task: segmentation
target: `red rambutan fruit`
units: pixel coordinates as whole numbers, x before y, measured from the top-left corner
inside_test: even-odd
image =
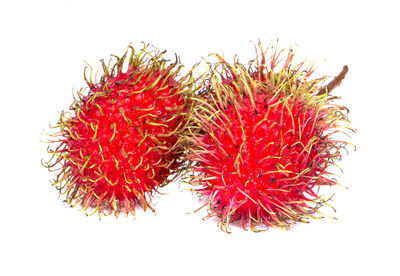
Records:
[[[68,113],[63,111],[55,128],[59,131],[53,135],[56,146],[47,150],[53,155],[45,165],[51,170],[55,169],[58,173],[53,183],[72,206],[80,204],[85,212],[92,210],[91,214],[117,215],[122,212],[135,215],[135,207],[138,203],[145,211],[148,207],[153,210],[151,199],[157,189],[171,181],[169,175],[180,172],[180,158],[183,152],[179,137],[180,133],[187,121],[187,111],[191,108],[187,97],[192,91],[193,81],[191,71],[178,79],[178,74],[182,68],[177,57],[175,63],[170,63],[162,57],[164,53],[157,50],[150,50],[146,44],[138,54],[131,46],[121,58],[115,57],[116,61],[106,64],[102,60],[103,74],[98,82],[94,82],[84,74],[89,89],[80,89]]]
[[[341,133],[346,134],[349,122],[345,115],[348,109],[333,102],[337,97],[331,96],[329,92],[340,83],[347,71],[346,65],[344,71],[326,87],[322,86],[326,77],[311,80],[312,66],[304,69],[304,62],[297,65],[293,64],[293,50],[273,51],[269,60],[260,44],[261,55],[257,52],[257,58],[251,62],[247,68],[236,59],[233,66],[217,54],[218,62],[211,67],[202,91],[193,98],[196,103],[189,123],[186,127],[188,153],[185,159],[192,164],[186,175],[186,181],[194,186],[193,190],[206,202],[203,207],[208,206],[208,217],[218,217],[221,230],[230,232],[230,222],[239,221],[243,228],[258,231],[273,227],[287,229],[295,222],[307,222],[307,218],[313,217],[328,200],[319,195],[319,187],[337,184],[328,168],[341,158],[343,150],[350,143],[334,138]]]

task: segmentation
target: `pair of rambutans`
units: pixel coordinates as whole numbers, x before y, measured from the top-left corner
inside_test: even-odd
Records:
[[[183,179],[194,186],[193,190],[202,196],[208,209],[208,216],[219,217],[221,230],[230,231],[229,224],[239,220],[243,227],[257,231],[272,226],[286,229],[295,222],[308,221],[327,200],[318,195],[318,187],[337,184],[329,169],[341,156],[346,143],[335,138],[337,132],[346,132],[346,108],[332,103],[336,97],[330,95],[330,91],[344,78],[347,68],[327,86],[321,86],[326,78],[310,79],[313,68],[293,64],[293,52],[268,48],[265,52],[260,45],[255,59],[246,67],[237,60],[230,64],[219,55],[215,55],[218,61],[209,67],[209,72],[197,78],[193,77],[193,69],[183,76],[179,76],[182,66],[178,59],[173,64],[163,58],[164,52],[151,50],[146,46],[137,54],[132,47],[112,64],[103,63],[103,74],[99,81],[94,81],[85,75],[88,88],[80,90],[68,113],[61,113],[52,142],[57,146],[47,149],[52,156],[45,166],[58,172],[53,184],[73,207],[79,203],[85,211],[104,215],[124,213],[134,215],[136,206],[153,209],[151,200],[157,190],[183,174]],[[272,51],[268,59],[267,51]]]

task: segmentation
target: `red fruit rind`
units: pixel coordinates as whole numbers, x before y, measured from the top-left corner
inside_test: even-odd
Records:
[[[92,71],[89,80],[84,73],[89,89],[80,89],[68,113],[63,112],[55,128],[59,131],[52,136],[57,147],[47,149],[52,156],[45,166],[58,172],[53,184],[73,207],[80,204],[85,212],[91,209],[95,213],[106,215],[124,213],[135,215],[135,207],[138,203],[145,210],[149,208],[153,210],[151,202],[153,194],[159,188],[172,180],[169,176],[181,172],[180,163],[183,150],[180,134],[186,123],[191,104],[188,100],[188,95],[193,92],[193,80],[191,71],[186,75],[177,79],[179,73],[182,67],[177,57],[175,63],[169,63],[163,57],[164,53],[157,50],[149,51],[147,45],[138,53],[130,46],[124,55],[113,63],[106,64],[102,60],[103,74],[98,82],[92,82]],[[125,65],[127,71],[122,71]]]
[[[294,222],[305,222],[319,212],[318,208],[327,203],[329,199],[320,197],[318,193],[318,187],[337,184],[328,168],[339,160],[348,142],[336,140],[335,135],[352,130],[346,126],[349,122],[345,115],[348,109],[332,102],[335,98],[327,93],[319,93],[325,78],[311,79],[312,67],[304,68],[304,63],[293,65],[293,51],[273,51],[269,61],[260,44],[261,53],[246,69],[236,58],[233,66],[216,54],[218,61],[210,70],[204,90],[192,99],[196,102],[190,121],[186,128],[188,151],[186,158],[192,165],[187,172],[186,181],[194,186],[193,190],[205,199],[209,217],[218,217],[221,230],[230,232],[230,222],[241,221],[243,228],[258,231],[273,227],[288,229]]]

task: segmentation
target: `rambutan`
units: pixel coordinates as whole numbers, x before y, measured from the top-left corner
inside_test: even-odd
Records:
[[[177,57],[176,62],[170,63],[162,57],[164,53],[157,50],[149,50],[146,44],[138,54],[130,46],[124,55],[107,64],[102,61],[103,73],[99,81],[92,81],[92,70],[89,78],[84,74],[88,87],[78,92],[69,112],[63,112],[55,128],[58,132],[52,135],[55,147],[47,149],[52,156],[45,166],[58,172],[53,184],[73,207],[79,203],[87,214],[88,209],[100,215],[118,214],[122,212],[135,214],[135,207],[138,203],[145,211],[148,207],[153,210],[151,202],[152,197],[157,190],[171,181],[170,175],[179,173],[180,158],[183,152],[179,137],[180,133],[187,121],[187,112],[190,106],[187,95],[191,93],[193,81],[191,71],[178,79],[178,75],[182,67]]]
[[[297,65],[293,63],[294,54],[292,50],[273,51],[269,59],[265,50],[259,45],[261,53],[257,50],[257,57],[246,67],[236,59],[233,65],[217,54],[218,62],[211,66],[202,91],[193,98],[195,104],[190,121],[186,126],[188,153],[185,159],[192,164],[187,173],[187,182],[194,186],[193,190],[205,201],[204,207],[208,206],[208,217],[218,217],[221,230],[230,232],[230,223],[240,221],[243,228],[258,231],[273,227],[287,229],[296,222],[306,222],[317,213],[322,213],[318,209],[330,200],[319,195],[319,187],[338,184],[329,168],[339,160],[348,142],[339,140],[335,136],[348,131],[347,109],[333,102],[337,97],[331,96],[329,92],[341,82],[347,72],[347,65],[342,73],[327,86],[322,86],[327,77],[311,79],[312,65],[304,69],[304,62]]]

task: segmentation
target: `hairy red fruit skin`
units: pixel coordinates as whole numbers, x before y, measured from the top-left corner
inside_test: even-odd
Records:
[[[151,196],[159,187],[168,183],[168,176],[178,170],[183,148],[179,141],[179,134],[186,122],[186,114],[189,107],[187,96],[191,88],[191,79],[190,74],[176,81],[176,78],[180,68],[177,62],[166,66],[166,61],[162,59],[162,53],[156,52],[152,56],[144,49],[137,55],[132,52],[126,72],[121,71],[127,54],[120,58],[111,71],[103,63],[104,73],[99,83],[88,81],[89,91],[85,96],[82,90],[78,95],[80,99],[75,101],[71,108],[71,114],[62,114],[58,126],[60,130],[57,149],[49,151],[59,157],[53,162],[48,162],[47,167],[61,165],[59,173],[53,184],[65,194],[67,201],[82,205],[85,210],[91,208],[100,215],[113,213],[116,215],[122,211],[134,214],[136,204],[140,204],[144,209],[151,207]]]
[[[344,108],[330,103],[331,99],[328,95],[317,96],[321,81],[309,81],[310,70],[300,73],[300,67],[290,70],[293,55],[289,53],[285,64],[279,72],[275,72],[271,69],[277,66],[278,58],[273,56],[268,68],[265,64],[265,53],[262,52],[261,61],[246,69],[237,61],[233,66],[218,56],[220,61],[211,72],[207,82],[209,85],[197,100],[192,123],[188,125],[191,133],[188,138],[189,152],[186,159],[194,164],[189,170],[188,182],[195,186],[194,190],[200,194],[206,202],[204,206],[208,206],[209,216],[218,216],[221,229],[229,232],[231,222],[240,220],[243,227],[258,231],[271,226],[286,229],[295,222],[304,222],[306,218],[311,217],[326,200],[318,196],[316,188],[326,185],[335,185],[336,181],[329,176],[328,167],[342,156],[340,151],[347,143],[332,139],[331,135],[341,128],[340,122],[347,120],[342,112]]]

